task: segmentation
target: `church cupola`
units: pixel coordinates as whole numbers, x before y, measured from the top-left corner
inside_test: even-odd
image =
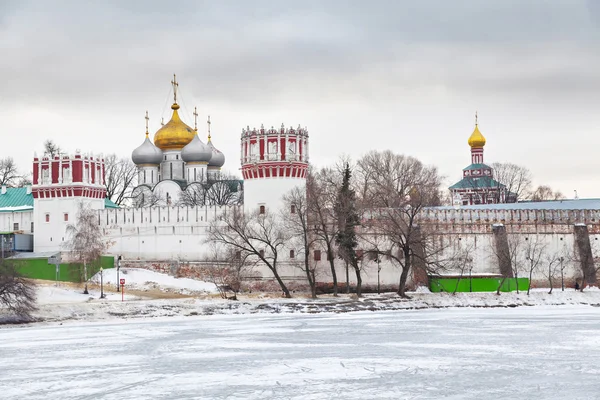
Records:
[[[163,152],[150,141],[148,131],[148,113],[146,110],[146,134],[144,142],[132,152],[132,160],[138,168],[138,182],[141,184],[147,184],[152,185],[158,182],[159,176],[159,165],[163,158]]]
[[[207,144],[211,150],[212,154],[208,166],[209,174],[211,173],[215,174],[222,168],[225,163],[225,157],[223,153],[215,147],[212,142],[210,128],[210,115],[208,121],[208,142]]]
[[[475,128],[468,140],[468,143],[471,148],[472,164],[483,164],[483,148],[486,144],[486,140],[478,128],[478,117],[476,112],[475,117]]]
[[[207,173],[207,166],[213,155],[211,147],[201,141],[197,132],[197,110],[195,106],[194,111],[195,122],[194,127],[195,135],[191,142],[184,147],[181,152],[181,157],[186,164],[185,165],[186,172],[185,177],[188,183],[193,182],[200,182],[204,181]]]

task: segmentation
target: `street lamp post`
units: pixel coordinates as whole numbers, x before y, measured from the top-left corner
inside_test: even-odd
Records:
[[[117,263],[117,280],[116,278],[117,292],[121,291],[120,290],[120,288],[119,281],[120,283],[119,275],[121,259],[121,256],[118,256]]]
[[[103,291],[103,268],[101,265],[100,269],[101,277],[101,294],[100,298],[102,299],[106,297]]]

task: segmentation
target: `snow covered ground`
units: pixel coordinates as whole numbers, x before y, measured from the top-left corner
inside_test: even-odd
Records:
[[[351,311],[412,310],[416,309],[470,307],[477,308],[560,305],[577,305],[600,306],[600,290],[591,287],[582,293],[569,289],[563,292],[556,289],[550,296],[547,289],[534,290],[529,296],[524,293],[502,293],[499,297],[494,293],[431,293],[425,288],[410,294],[412,299],[402,299],[394,294],[368,295],[358,300],[346,295],[335,298],[331,296],[321,296],[315,300],[308,299],[301,294],[291,299],[278,298],[264,294],[241,295],[239,301],[222,300],[216,293],[215,284],[189,279],[179,279],[163,274],[141,269],[123,269],[120,274],[126,281],[124,302],[120,293],[115,291],[117,279],[115,270],[104,271],[105,298],[100,300],[100,286],[89,284],[89,295],[82,294],[82,288],[68,284],[57,286],[50,282],[37,286],[38,309],[33,315],[38,321],[48,323],[75,320],[97,321],[118,318],[126,319],[224,314],[289,313],[318,313],[322,312],[343,313]],[[12,320],[1,316],[0,312],[0,322]],[[100,282],[98,273],[91,281]]]
[[[0,329],[0,388],[0,398],[13,399],[307,399],[506,399],[598,399],[599,393],[600,312],[598,308],[588,306],[533,307],[478,309],[473,308],[351,313],[222,315],[84,322],[70,322],[13,326]]]

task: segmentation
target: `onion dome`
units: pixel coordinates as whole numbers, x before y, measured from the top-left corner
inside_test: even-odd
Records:
[[[208,164],[209,167],[216,167],[220,168],[224,165],[225,161],[225,158],[223,153],[219,150],[215,148],[211,140],[210,135],[208,141],[207,146],[211,149],[212,153],[212,156]]]
[[[471,148],[482,148],[484,147],[486,143],[486,139],[485,138],[481,133],[478,128],[478,120],[477,111],[475,114],[475,128],[468,140],[468,143]]]
[[[143,164],[157,165],[161,163],[163,156],[162,151],[153,144],[150,140],[148,134],[148,114],[146,111],[146,134],[144,142],[132,152],[132,161],[137,165],[145,165]]]
[[[211,160],[212,156],[212,148],[202,142],[197,134],[195,134],[191,142],[184,147],[181,152],[181,158],[187,163],[197,162],[200,163],[207,163]]]
[[[157,131],[154,137],[154,144],[163,151],[168,150],[180,150],[194,139],[195,134],[194,130],[184,123],[180,118],[177,110],[181,107],[175,102],[171,107],[173,113],[170,121]]]

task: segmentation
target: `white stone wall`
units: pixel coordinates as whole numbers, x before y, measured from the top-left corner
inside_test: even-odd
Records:
[[[66,228],[68,224],[75,224],[79,205],[82,201],[93,209],[104,209],[104,199],[92,199],[80,197],[69,197],[67,198],[60,198],[34,199],[34,210],[33,214],[34,222],[34,251],[39,252],[58,251],[62,250],[64,244],[68,239],[66,232]],[[65,221],[65,214],[68,214],[68,221]],[[46,223],[46,215],[50,219]]]
[[[17,223],[18,225],[18,230],[28,234],[31,233],[31,223],[33,220],[33,211],[0,212],[0,232],[12,232],[15,228],[14,224]],[[35,223],[34,225],[34,231],[35,229]]]

